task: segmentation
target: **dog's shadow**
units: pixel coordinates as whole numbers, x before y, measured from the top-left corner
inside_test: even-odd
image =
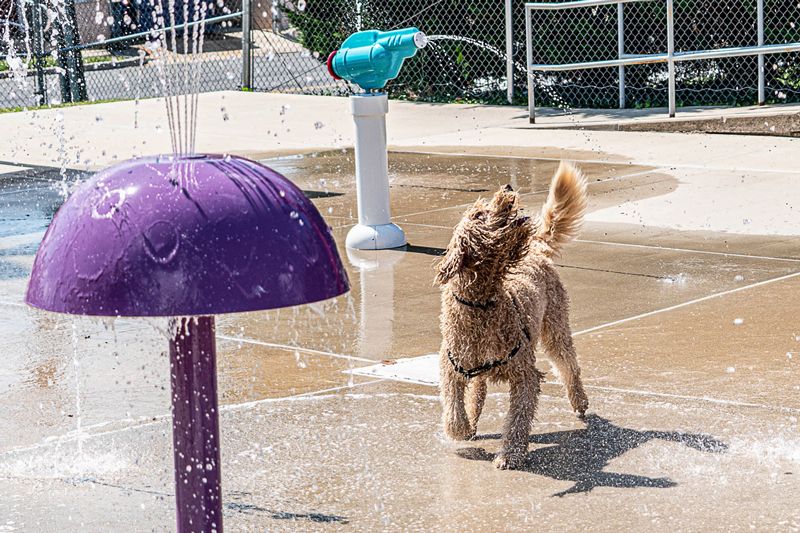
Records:
[[[628,488],[643,487],[665,488],[676,486],[675,482],[666,477],[654,478],[639,475],[608,472],[603,470],[611,460],[654,439],[680,443],[697,450],[712,453],[720,453],[727,450],[727,445],[708,435],[660,431],[642,431],[616,426],[608,420],[596,415],[588,415],[586,419],[587,427],[582,429],[530,435],[530,443],[551,445],[530,451],[524,465],[521,470],[559,480],[572,481],[575,485],[553,496],[563,496],[574,493],[586,493],[599,486]],[[457,454],[465,459],[491,461],[496,456],[481,448],[474,447],[458,449]],[[499,439],[501,435],[478,435],[475,440]]]

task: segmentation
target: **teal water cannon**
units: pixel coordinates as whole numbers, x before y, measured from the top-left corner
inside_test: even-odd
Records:
[[[382,90],[388,81],[397,77],[405,59],[412,57],[429,42],[427,38],[417,27],[383,32],[375,30],[358,32],[347,38],[338,50],[330,54],[327,61],[328,70],[334,78],[357,83],[365,92],[351,94],[349,98],[355,126],[354,150],[355,154],[355,175],[358,210],[358,223],[349,230],[346,240],[346,248],[354,250],[378,250],[404,247],[407,243],[405,232],[392,221],[390,206],[390,190],[388,174],[388,157],[386,123],[386,115],[388,111],[388,95]]]
[[[413,57],[419,49],[424,48],[428,42],[426,35],[415,27],[382,32],[375,30],[357,32],[346,39],[338,50],[331,53],[327,61],[328,70],[334,78],[354,82],[366,91],[381,90],[388,81],[397,77],[405,59]]]

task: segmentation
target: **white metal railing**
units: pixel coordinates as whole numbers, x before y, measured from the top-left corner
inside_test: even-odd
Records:
[[[676,85],[675,64],[679,62],[749,56],[758,55],[758,102],[762,105],[765,101],[765,87],[764,56],[769,54],[793,52],[800,52],[800,42],[764,45],[764,0],[757,0],[757,46],[736,47],[694,51],[674,52],[674,0],[661,0],[666,2],[667,47],[666,53],[652,54],[625,54],[624,49],[624,4],[628,3],[657,1],[659,0],[575,0],[563,2],[530,2],[525,4],[525,18],[528,98],[530,121],[535,123],[535,97],[533,72],[538,71],[566,71],[608,67],[619,67],[619,108],[625,108],[625,66],[655,63],[668,63],[668,98],[669,116],[674,118],[676,111]],[[558,64],[533,64],[533,45],[532,12],[542,10],[561,10],[605,6],[617,4],[618,50],[618,59]]]

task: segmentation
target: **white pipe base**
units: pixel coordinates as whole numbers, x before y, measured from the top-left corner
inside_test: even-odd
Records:
[[[359,250],[377,250],[397,248],[407,245],[406,236],[401,228],[393,223],[379,225],[370,225],[358,224],[349,231],[346,238],[346,247]]]

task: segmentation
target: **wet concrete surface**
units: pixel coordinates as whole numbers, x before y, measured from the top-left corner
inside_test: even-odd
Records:
[[[800,528],[800,514],[793,495],[800,489],[799,376],[800,236],[748,235],[592,221],[556,263],[572,298],[572,326],[592,406],[587,423],[575,420],[552,373],[546,383],[524,470],[499,473],[490,463],[507,405],[502,387],[493,389],[475,442],[449,443],[441,433],[435,387],[351,375],[347,371],[387,359],[424,356],[438,350],[439,293],[432,283],[433,267],[465,205],[511,181],[531,209],[538,209],[557,161],[544,159],[460,157],[394,152],[391,157],[393,215],[408,233],[408,250],[361,253],[347,261],[353,292],[330,302],[301,308],[218,317],[218,340],[226,527],[232,531],[332,530],[483,531],[568,530],[790,531]],[[57,178],[0,176],[0,228],[0,475],[5,487],[0,502],[0,531],[169,531],[173,528],[169,371],[163,321],[117,320],[113,325],[27,310],[22,301],[37,238],[59,201]],[[268,161],[311,195],[341,244],[356,215],[351,152],[332,152],[310,157]],[[627,202],[669,197],[681,181],[674,171],[616,161],[581,165],[589,178],[590,213]]]

